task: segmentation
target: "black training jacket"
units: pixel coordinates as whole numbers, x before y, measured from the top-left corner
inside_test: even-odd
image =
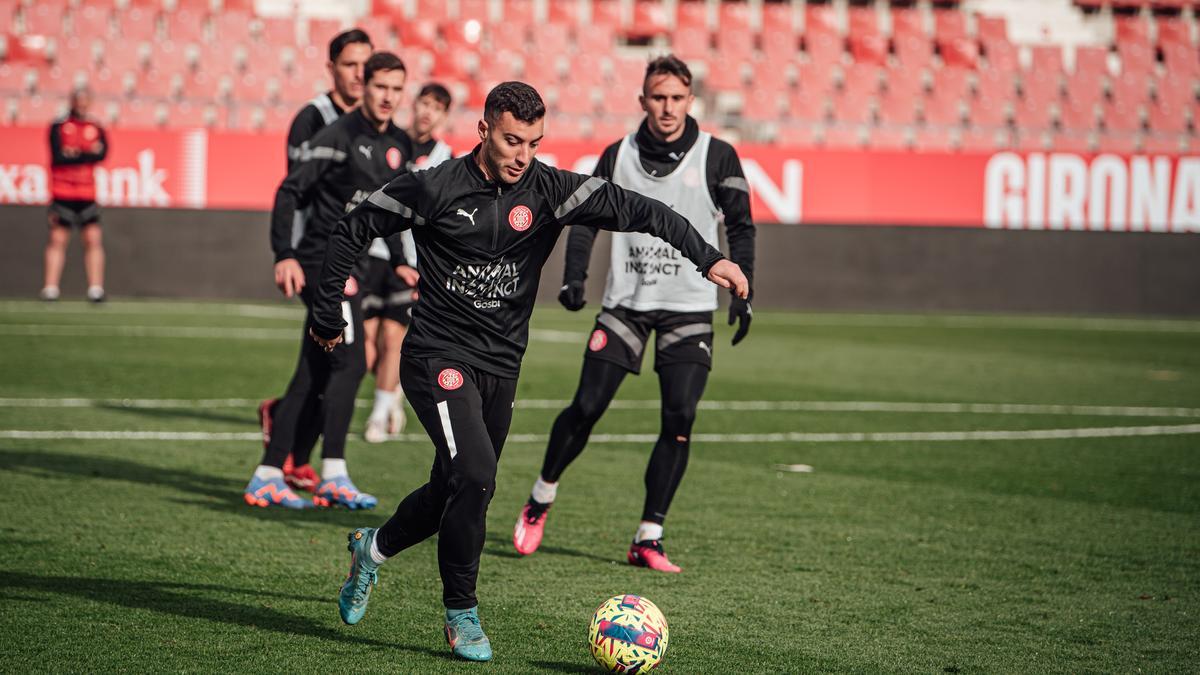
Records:
[[[406,170],[406,166],[412,155],[411,142],[406,133],[390,122],[383,133],[374,128],[360,109],[347,113],[319,131],[304,145],[293,167],[277,191],[271,218],[271,242],[276,262],[289,258],[296,258],[309,278],[315,279],[321,268],[329,235],[339,219],[379,187]],[[292,247],[294,211],[306,204],[312,204],[312,215],[298,244]],[[401,245],[396,240],[393,247],[393,259],[402,261]]]
[[[622,231],[642,231],[658,236],[679,249],[704,274],[724,256],[706,243],[688,222],[664,204],[620,188],[606,180],[553,168],[534,160],[516,185],[488,181],[476,163],[476,151],[425,171],[402,174],[376,192],[338,223],[329,245],[314,307],[314,332],[327,339],[337,336],[345,325],[340,307],[343,280],[371,239],[411,228],[421,265],[420,298],[402,351],[405,356],[451,358],[501,377],[516,378],[528,340],[528,323],[536,295],[541,271],[566,223]]]

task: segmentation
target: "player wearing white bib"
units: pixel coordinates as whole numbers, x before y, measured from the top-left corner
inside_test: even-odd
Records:
[[[514,529],[514,547],[525,556],[537,550],[542,538],[547,514],[563,471],[582,451],[596,422],[607,408],[627,373],[638,374],[649,336],[655,332],[655,366],[662,396],[661,429],[645,474],[646,495],[642,517],[627,557],[631,564],[673,573],[681,570],[666,558],[661,542],[666,514],[687,466],[691,430],[712,362],[712,312],[718,308],[716,287],[694,278],[680,252],[662,241],[634,231],[613,233],[611,260],[602,308],[587,344],[580,383],[571,404],[555,419],[541,472]],[[681,60],[668,55],[648,64],[640,102],[647,115],[639,130],[606,148],[593,174],[664,203],[686,218],[709,245],[717,245],[718,224],[724,223],[730,256],[752,282],[755,228],[751,218],[748,185],[733,147],[701,130],[688,112],[693,101],[690,70]],[[589,228],[571,228],[560,302],[573,312],[582,308],[586,271],[596,231]],[[736,345],[748,332],[752,315],[750,301],[732,297],[728,323],[740,322],[732,344]]]
[[[417,296],[415,288],[396,275],[391,264],[391,251],[383,238],[376,238],[368,250],[367,279],[364,284],[363,312],[367,367],[375,375],[376,385],[373,409],[367,420],[364,438],[369,443],[380,443],[401,432],[405,427],[404,394],[399,382],[399,373],[402,344],[411,319],[412,306]],[[410,171],[429,169],[452,157],[450,146],[435,136],[447,119],[451,103],[451,94],[442,84],[428,82],[420,90],[414,101],[409,133],[413,147],[413,155],[407,166]],[[408,266],[415,269],[417,265],[415,247],[411,233],[406,231],[400,235]]]

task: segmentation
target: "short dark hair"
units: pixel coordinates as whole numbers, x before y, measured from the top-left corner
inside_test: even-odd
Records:
[[[379,51],[372,54],[365,63],[363,71],[363,82],[370,82],[375,72],[384,71],[399,70],[406,73],[406,67],[401,58],[393,53],[385,51]]]
[[[686,63],[671,53],[651,60],[648,64],[645,73],[643,85],[654,75],[673,75],[679,78],[684,84],[690,88],[692,83],[692,74]]]
[[[452,102],[452,98],[448,89],[439,83],[432,82],[424,85],[419,91],[417,99],[427,96],[431,97],[440,104],[448,111]]]
[[[544,103],[539,93],[531,86],[525,83],[517,81],[508,81],[495,86],[487,95],[484,107],[484,119],[490,123],[494,123],[506,112],[510,113],[518,120],[525,123],[532,123],[544,117],[546,111]]]
[[[366,32],[357,28],[353,28],[340,33],[331,40],[328,50],[330,62],[336,62],[341,53],[348,44],[357,43],[363,43],[372,46],[371,40]]]

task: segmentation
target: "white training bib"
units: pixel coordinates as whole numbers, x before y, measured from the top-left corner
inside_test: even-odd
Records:
[[[622,307],[638,311],[664,310],[682,312],[714,311],[717,307],[716,286],[695,271],[695,265],[670,244],[650,234],[635,233],[613,233],[611,259],[603,303],[605,308]],[[619,186],[663,202],[688,220],[706,242],[716,247],[720,211],[713,202],[707,185],[706,168],[711,135],[701,131],[698,139],[674,171],[665,176],[650,176],[642,166],[633,133],[624,139],[617,153],[613,182]]]

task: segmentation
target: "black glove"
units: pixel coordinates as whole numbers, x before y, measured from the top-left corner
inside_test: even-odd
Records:
[[[586,305],[586,301],[584,298],[584,281],[570,281],[563,285],[558,297],[559,302],[567,309],[571,311],[578,311]]]
[[[741,340],[745,338],[749,331],[752,318],[752,308],[749,300],[742,299],[736,296],[732,296],[729,308],[728,324],[733,325],[736,319],[739,323],[738,327],[732,338],[732,345],[737,345]]]

